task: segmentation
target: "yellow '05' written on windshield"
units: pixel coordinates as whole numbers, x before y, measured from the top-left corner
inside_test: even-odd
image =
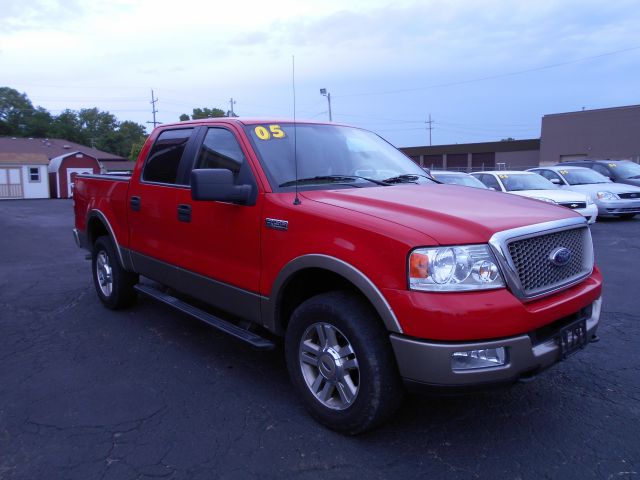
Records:
[[[257,126],[253,129],[256,135],[260,140],[266,141],[272,139],[278,139],[285,138],[286,135],[279,125],[274,124],[267,126]]]

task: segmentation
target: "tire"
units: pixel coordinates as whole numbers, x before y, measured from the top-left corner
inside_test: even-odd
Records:
[[[294,386],[312,416],[318,421],[332,430],[352,435],[362,433],[377,426],[392,416],[401,403],[404,391],[389,340],[389,334],[370,305],[358,297],[347,292],[337,291],[318,295],[303,302],[293,313],[285,336],[285,354],[290,377]]]
[[[92,253],[92,274],[95,288],[98,296],[104,305],[111,309],[121,309],[130,306],[136,298],[136,292],[133,287],[139,280],[138,275],[123,269],[120,263],[112,241],[108,236],[101,236],[95,242]]]

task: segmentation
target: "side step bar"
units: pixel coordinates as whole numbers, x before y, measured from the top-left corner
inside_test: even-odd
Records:
[[[271,341],[267,339],[227,321],[213,315],[170,295],[166,294],[151,286],[142,284],[137,284],[134,288],[139,292],[153,298],[186,314],[206,323],[215,328],[236,338],[249,344],[258,349],[265,350],[272,350],[276,345]]]

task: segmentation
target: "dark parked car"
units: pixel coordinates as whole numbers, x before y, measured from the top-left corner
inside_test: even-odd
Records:
[[[612,180],[613,182],[640,186],[640,165],[628,160],[584,160],[580,161],[562,162],[556,166],[576,166],[589,168],[599,173]]]

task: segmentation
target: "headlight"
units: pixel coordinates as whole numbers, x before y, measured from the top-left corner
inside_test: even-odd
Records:
[[[557,204],[557,202],[549,198],[541,197],[531,197],[529,198],[533,198],[537,200],[543,201],[548,203]]]
[[[598,200],[617,200],[619,199],[618,195],[608,191],[600,191],[596,193]]]
[[[411,290],[434,291],[462,291],[492,289],[504,287],[504,283],[497,264],[487,245],[471,245],[469,246],[441,247],[437,248],[419,248],[411,252],[409,259],[409,285]]]

